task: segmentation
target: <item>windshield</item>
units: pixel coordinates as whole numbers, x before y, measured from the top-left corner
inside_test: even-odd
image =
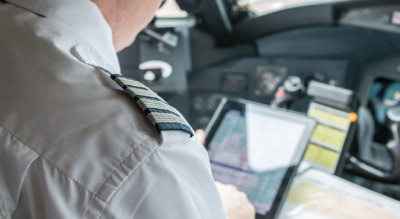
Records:
[[[163,6],[157,11],[156,16],[158,18],[184,18],[188,16],[187,12],[180,9],[178,5],[175,0],[167,0]]]
[[[308,5],[330,3],[334,2],[347,1],[352,1],[350,0],[224,0],[230,10],[233,20],[240,20],[241,18],[250,16],[251,17],[258,16],[281,10],[289,8],[303,6]],[[157,12],[156,16],[159,18],[183,18],[188,16],[187,12],[181,10],[175,0],[166,0],[166,2],[162,8]]]
[[[257,16],[281,10],[288,8],[302,6],[307,5],[337,2],[341,0],[236,0],[238,8],[250,11],[251,12],[255,15]]]

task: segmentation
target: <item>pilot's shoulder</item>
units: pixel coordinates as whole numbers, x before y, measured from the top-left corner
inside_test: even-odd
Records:
[[[218,203],[213,203],[214,208],[203,208],[209,204],[217,200],[214,182],[211,175],[209,162],[205,149],[195,138],[184,132],[174,131],[161,132],[162,139],[162,143],[152,151],[124,179],[107,204],[104,215],[108,216],[117,215],[118,218],[223,218],[221,217],[209,217],[209,215],[224,215],[218,211]],[[183,211],[171,211],[171,209],[176,209],[176,206],[180,206]],[[155,206],[161,206],[155,211],[153,210]],[[130,203],[126,205],[120,203]]]

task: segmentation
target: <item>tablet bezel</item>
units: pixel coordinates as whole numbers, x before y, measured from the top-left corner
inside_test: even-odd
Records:
[[[270,106],[246,100],[234,98],[223,98],[206,129],[206,138],[205,145],[207,149],[210,142],[213,138],[218,128],[226,113],[230,110],[238,110],[241,112],[246,112],[246,105],[255,105],[263,111],[268,112],[268,116],[273,115],[274,118],[281,118],[285,120],[299,123],[305,125],[305,129],[294,156],[293,155],[292,163],[297,164],[288,168],[283,179],[271,208],[266,215],[261,215],[257,214],[256,219],[263,219],[274,218],[278,213],[284,202],[283,199],[285,198],[290,187],[291,182],[303,157],[316,123],[314,119],[308,117],[304,114],[282,109],[271,108]]]

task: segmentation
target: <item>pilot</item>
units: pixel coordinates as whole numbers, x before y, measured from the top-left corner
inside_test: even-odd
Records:
[[[150,219],[155,218],[172,219],[183,218],[187,219],[254,218],[254,210],[244,194],[237,191],[235,187],[215,183],[212,177],[207,153],[193,134],[192,130],[181,115],[156,94],[135,80],[121,76],[116,52],[131,44],[140,30],[148,24],[161,4],[160,0],[1,0],[0,6],[0,218],[94,218],[125,218]]]

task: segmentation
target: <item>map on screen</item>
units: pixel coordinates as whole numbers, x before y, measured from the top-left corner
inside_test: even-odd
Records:
[[[227,184],[234,184],[240,191],[245,192],[255,208],[258,214],[264,215],[268,213],[272,206],[282,182],[286,174],[287,169],[291,166],[289,162],[287,166],[274,169],[270,169],[266,171],[256,171],[249,166],[248,161],[248,134],[246,117],[243,112],[235,110],[229,110],[224,116],[220,124],[213,137],[208,145],[208,151],[211,163],[212,172],[215,180]],[[269,159],[267,154],[264,159]]]

